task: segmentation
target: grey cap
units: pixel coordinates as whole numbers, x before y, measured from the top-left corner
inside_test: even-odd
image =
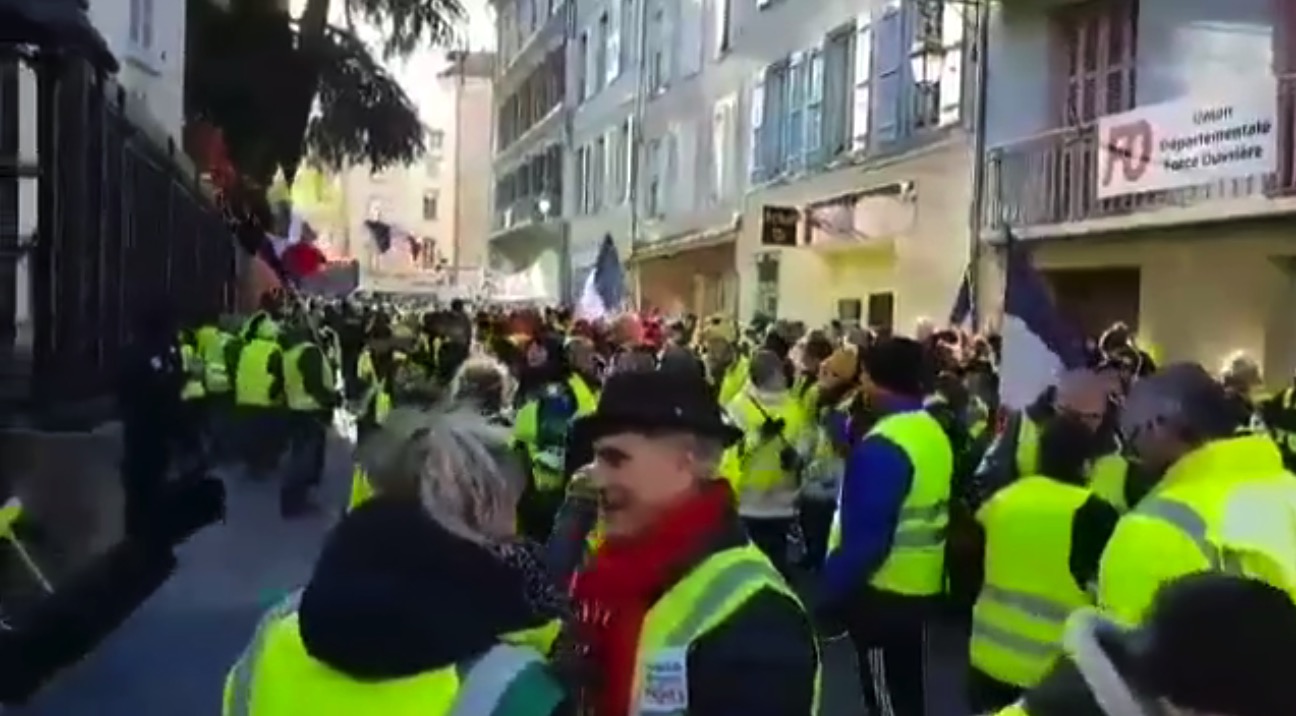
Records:
[[[1176,363],[1168,366],[1134,384],[1125,403],[1120,422],[1122,434],[1127,436],[1153,425],[1174,425],[1204,437],[1212,437],[1230,434],[1233,430],[1234,416],[1229,399],[1223,387],[1207,370],[1197,363]]]

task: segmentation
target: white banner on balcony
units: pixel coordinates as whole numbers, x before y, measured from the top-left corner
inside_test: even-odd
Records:
[[[1215,93],[1189,96],[1098,119],[1097,195],[1100,199],[1211,184],[1222,180],[1267,174],[1277,170],[1278,111],[1276,82],[1271,77],[1266,81],[1247,81],[1241,86]]]

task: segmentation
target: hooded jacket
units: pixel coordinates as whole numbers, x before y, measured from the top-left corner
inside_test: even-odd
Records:
[[[518,544],[496,551],[452,535],[427,516],[417,502],[379,496],[349,514],[328,537],[314,572],[299,599],[298,618],[301,638],[310,657],[355,680],[365,682],[386,681],[469,663],[500,643],[531,646],[544,653],[557,629],[555,620],[563,611],[563,603],[530,550]]]

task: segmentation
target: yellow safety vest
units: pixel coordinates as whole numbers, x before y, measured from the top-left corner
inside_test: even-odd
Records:
[[[1268,436],[1251,434],[1208,442],[1172,464],[1155,489],[1121,519],[1104,552],[1099,573],[1098,604],[1111,618],[1129,625],[1138,625],[1161,585],[1181,576],[1209,570],[1245,575],[1284,590],[1296,598],[1296,478],[1284,469],[1280,452]]]
[[[750,544],[715,553],[698,565],[656,601],[646,615],[640,633],[631,699],[627,713],[638,714],[652,709],[641,708],[650,697],[645,692],[650,683],[647,675],[652,668],[661,669],[664,656],[677,663],[694,643],[724,623],[755,595],[765,589],[775,590],[800,606],[801,602],[763,553]],[[815,678],[814,707],[810,713],[818,713],[822,665],[820,663]],[[675,713],[688,713],[687,707]]]
[[[225,682],[222,716],[368,716],[446,716],[466,707],[466,713],[489,715],[504,701],[513,678],[544,664],[540,651],[511,644],[507,639],[471,663],[441,668],[408,677],[378,681],[355,680],[311,657],[302,639],[297,615],[298,595],[294,594],[266,614],[258,625],[251,644],[231,670]],[[561,697],[556,685],[539,695],[557,704]],[[460,696],[472,699],[471,703],[459,703]]]
[[[235,396],[237,405],[264,407],[272,406],[274,402],[270,394],[271,378],[269,371],[269,362],[273,355],[282,353],[280,346],[273,341],[255,337],[244,345],[238,359],[235,382]]]
[[[362,467],[357,464],[354,468],[350,487],[347,510],[350,511],[374,496],[375,492]],[[379,425],[384,422],[391,410],[391,401],[390,394],[380,385],[374,398],[376,402],[375,409],[375,415]]]
[[[1129,464],[1120,454],[1110,453],[1096,459],[1088,470],[1089,486],[1093,493],[1106,502],[1117,508],[1122,514],[1130,509],[1127,497],[1127,480],[1129,472]]]
[[[185,401],[197,400],[205,397],[206,393],[203,380],[204,370],[203,363],[195,347],[189,342],[183,341],[180,345],[180,350],[183,369],[185,376],[185,382],[181,390],[181,399]]]
[[[226,352],[233,337],[226,333],[218,331],[207,340],[202,342],[203,348],[204,383],[208,392],[214,394],[221,394],[229,392],[231,388],[230,374],[226,356]]]
[[[718,398],[720,405],[726,406],[739,395],[749,379],[749,359],[742,357],[735,360],[720,379]]]
[[[976,517],[985,529],[984,583],[975,605],[970,650],[972,666],[992,678],[1026,689],[1033,686],[1043,677],[1062,650],[1061,640],[1066,620],[1073,611],[1092,603],[1069,571],[1073,515],[1093,494],[1088,490],[1040,476],[1023,477],[994,494],[979,510]]]
[[[741,503],[742,492],[760,493],[784,487],[795,490],[794,476],[787,474],[780,464],[779,454],[786,446],[796,448],[807,428],[805,415],[799,403],[791,396],[780,404],[767,406],[749,394],[739,396],[731,406],[742,413],[735,417],[748,429],[739,450],[740,470],[736,485]],[[784,420],[784,428],[780,437],[765,440],[760,434],[760,426],[768,419]]]
[[[1015,457],[1017,476],[1032,475],[1038,473],[1038,458],[1040,431],[1040,426],[1022,410],[1020,416]]]
[[[287,405],[293,411],[318,411],[324,408],[306,389],[299,363],[306,350],[315,345],[307,341],[302,341],[284,353],[284,386]],[[333,389],[334,373],[321,352],[320,357],[325,363],[321,368],[326,389]]]
[[[592,414],[597,409],[598,396],[581,377],[573,375],[568,378],[567,383],[574,396],[577,407],[576,417]]]
[[[949,439],[935,418],[922,409],[887,416],[876,424],[864,438],[877,435],[888,439],[905,452],[913,467],[912,485],[902,504],[890,554],[869,582],[875,589],[910,596],[934,596],[944,592],[944,556],[954,458]],[[833,522],[828,548],[835,549],[841,542],[840,510]]]

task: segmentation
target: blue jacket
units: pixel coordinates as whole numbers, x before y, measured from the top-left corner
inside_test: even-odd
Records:
[[[842,542],[828,554],[822,571],[821,602],[828,605],[841,603],[860,587],[884,562],[889,553],[898,522],[900,509],[912,485],[914,468],[907,452],[884,436],[872,435],[853,446],[846,460],[839,509]],[[918,399],[893,398],[886,403],[887,415],[924,409]]]

